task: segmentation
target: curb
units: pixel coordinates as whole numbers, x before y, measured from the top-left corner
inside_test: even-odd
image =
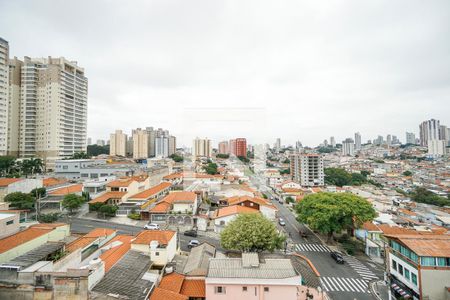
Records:
[[[77,218],[72,218],[75,219],[87,220],[91,221],[107,223],[112,224],[122,225],[136,227],[140,228],[140,226],[136,225],[129,224],[125,223],[120,223],[109,220],[99,219],[92,218],[86,217],[75,217]]]
[[[376,292],[375,288],[375,284],[382,282],[384,281],[373,281],[375,282],[370,282],[369,287],[370,285],[370,290],[372,294],[376,299],[380,300],[384,300],[384,299],[380,297],[378,293]]]

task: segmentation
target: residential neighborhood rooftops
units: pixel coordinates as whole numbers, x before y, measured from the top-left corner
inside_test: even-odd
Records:
[[[133,176],[131,177],[126,177],[120,178],[116,180],[112,181],[107,184],[108,187],[128,187],[133,181],[141,182],[145,181],[148,177],[149,176]]]
[[[176,273],[172,273],[163,277],[161,281],[159,286],[154,290],[149,300],[173,300],[193,298],[204,298],[206,294],[205,289],[205,280],[201,279],[188,279],[183,275]]]
[[[134,237],[129,235],[118,235],[106,244],[106,245],[102,248],[106,250],[100,255],[100,259],[105,262],[105,272],[107,272],[131,249],[131,242]]]
[[[132,244],[144,244],[149,245],[151,241],[157,241],[161,245],[168,245],[168,244],[175,234],[176,233],[175,231],[165,230],[147,230],[140,232],[137,236],[132,242]]]
[[[253,261],[252,257],[246,257],[252,254],[243,253],[242,258],[214,258],[210,260],[209,268],[207,277],[220,278],[248,278],[271,279],[280,279],[293,277],[298,275],[293,266],[290,259],[265,259],[257,264],[248,264],[249,261]]]
[[[159,184],[148,189],[133,195],[128,198],[131,199],[147,199],[153,197],[162,191],[169,188],[171,185],[172,184],[167,182],[163,182]]]
[[[44,260],[51,254],[58,250],[64,249],[64,242],[48,242],[31,250],[22,255],[19,256],[8,262],[3,264],[4,265],[21,267],[22,270],[30,266],[39,261]]]
[[[64,196],[68,194],[77,193],[81,193],[83,189],[83,185],[81,184],[76,184],[59,188],[58,188],[47,193],[50,195],[53,196]]]
[[[233,206],[224,207],[216,210],[214,213],[213,217],[214,219],[228,216],[237,214],[254,213],[259,213],[259,210],[254,209],[249,207],[237,205],[231,205]]]
[[[59,223],[54,224],[40,224],[34,225],[28,228],[13,235],[0,239],[0,253],[3,253],[12,249],[20,245],[30,241],[52,231],[56,228],[60,226],[65,226],[68,224]]]
[[[100,237],[105,237],[113,235],[116,231],[111,229],[101,228],[96,228],[87,234],[77,239],[66,246],[66,251],[71,252],[72,252],[78,249],[82,249],[89,245],[99,238]]]
[[[126,196],[126,192],[114,191],[110,192],[107,192],[89,201],[89,203],[105,203],[110,199],[121,199],[125,194]]]
[[[150,281],[143,278],[146,273],[149,269],[152,263],[150,257],[137,251],[129,250],[110,270],[100,282],[93,288],[93,292],[105,295],[112,294],[123,297],[127,299],[144,300],[148,299],[149,294],[155,282]]]
[[[0,187],[6,187],[13,183],[23,180],[20,178],[0,178]]]
[[[450,235],[419,235],[397,234],[386,235],[388,237],[396,239],[420,256],[443,257],[450,257]]]
[[[185,202],[194,202],[197,198],[197,194],[193,192],[181,191],[176,191],[170,193],[165,197],[162,200],[162,201],[170,203]]]

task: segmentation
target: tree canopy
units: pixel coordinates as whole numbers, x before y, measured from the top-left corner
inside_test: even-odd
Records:
[[[370,173],[366,171],[361,171],[361,173],[350,173],[345,170],[341,168],[325,168],[324,170],[325,176],[325,180],[326,184],[335,185],[341,187],[345,185],[361,185],[367,183],[372,183],[367,179],[367,175]]]
[[[184,160],[183,156],[178,155],[177,153],[172,153],[174,154],[170,155],[170,158],[174,160],[176,162],[182,162]]]
[[[221,233],[220,238],[222,247],[229,250],[236,250],[248,252],[255,252],[268,251],[273,252],[274,250],[283,248],[285,236],[278,233],[275,224],[263,216],[255,213],[256,214],[241,214],[234,220],[229,223]]]
[[[209,162],[206,167],[205,165],[204,168],[204,169],[208,174],[213,175],[218,174],[218,167],[216,163]]]
[[[35,198],[29,194],[20,192],[14,192],[5,196],[4,200],[5,202],[9,202],[11,206],[12,207],[16,209],[22,209],[31,210],[34,206],[35,202]]]
[[[62,203],[61,203],[64,208],[68,210],[71,215],[72,213],[80,208],[84,202],[84,198],[75,194],[69,194],[65,196],[64,197]]]
[[[371,204],[364,198],[348,193],[317,193],[315,194],[307,195],[300,203],[296,205],[295,209],[297,213],[297,218],[299,222],[307,224],[313,229],[328,235],[328,238],[331,242],[334,233],[357,228],[361,226],[364,222],[373,220],[376,215],[375,211]]]
[[[109,154],[110,152],[110,145],[106,145],[102,146],[100,145],[94,144],[92,145],[88,145],[87,148],[87,156],[97,156],[101,154]]]
[[[410,193],[410,195],[411,199],[417,202],[421,203],[430,204],[438,206],[450,206],[450,199],[448,198],[442,197],[434,193],[423,187],[417,187],[414,191]]]
[[[229,158],[229,154],[225,154],[219,153],[217,155],[216,153],[216,158],[228,159]]]

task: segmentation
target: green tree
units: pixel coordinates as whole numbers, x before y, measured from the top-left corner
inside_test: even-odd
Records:
[[[365,183],[367,183],[367,179],[364,175],[357,173],[352,173],[351,176],[351,181],[352,185],[361,185]]]
[[[53,223],[57,221],[59,217],[60,214],[58,213],[50,213],[46,214],[41,214],[39,217],[38,221],[42,223]]]
[[[16,162],[16,160],[14,157],[10,156],[0,156],[0,176],[3,177],[7,176],[7,175],[11,174]]]
[[[84,202],[84,198],[75,194],[69,194],[64,196],[62,203],[61,203],[64,208],[68,210],[70,214],[71,214],[80,208]]]
[[[440,196],[434,193],[423,187],[417,187],[414,191],[410,193],[410,195],[411,199],[417,202],[422,203],[430,204],[438,206],[449,206],[450,204],[450,199],[443,197]]]
[[[213,175],[218,174],[218,167],[216,163],[209,162],[207,166],[204,166],[204,169],[208,174]]]
[[[105,203],[97,202],[95,203],[89,203],[89,211],[98,211],[104,204]]]
[[[236,250],[248,252],[255,252],[268,251],[273,252],[274,250],[283,248],[285,240],[285,236],[278,233],[275,224],[260,214],[252,213],[250,214],[241,214],[227,225],[221,233],[220,238],[222,247],[229,250]]]
[[[403,171],[403,175],[408,177],[412,175],[412,172],[408,170],[404,172]]]
[[[220,153],[216,155],[217,158],[226,159],[230,158],[229,157],[229,154],[222,154]]]
[[[250,162],[250,159],[246,157],[242,156],[238,156],[238,159],[243,162],[246,163]]]
[[[83,152],[76,152],[70,157],[65,158],[68,160],[81,159],[89,159],[90,157],[87,153]]]
[[[118,207],[114,205],[110,205],[104,204],[106,205],[101,206],[98,211],[101,215],[102,213],[104,217],[113,217],[115,216],[118,209]]]
[[[289,204],[290,203],[294,203],[295,201],[293,197],[289,196],[285,199],[287,201],[285,202]]]
[[[45,196],[47,192],[45,187],[39,187],[41,188],[36,188],[32,190],[31,190],[30,194],[32,197],[39,198],[37,197],[41,198]]]
[[[283,169],[285,170],[281,170],[279,171],[281,175],[286,174],[290,174],[290,169]]]
[[[184,160],[183,156],[181,156],[176,153],[175,153],[171,155],[170,154],[170,158],[174,160],[176,162],[182,162]]]
[[[18,192],[14,192],[5,196],[4,201],[10,203],[11,207],[17,209],[32,210],[35,204],[35,199],[31,195],[27,193]]]
[[[373,220],[376,215],[375,211],[371,204],[364,198],[352,194],[344,193],[317,193],[306,196],[300,203],[296,205],[295,209],[297,213],[297,221],[308,224],[311,228],[320,232],[328,235],[328,241],[332,241],[334,233],[357,228],[361,226],[364,222]]]
[[[88,145],[87,148],[87,156],[91,157],[92,156],[97,156],[103,154],[109,154],[110,152],[110,146],[108,145],[103,146],[95,144],[93,145]]]
[[[352,175],[341,168],[325,168],[324,172],[325,174],[325,180],[326,184],[335,185],[341,187],[345,185],[350,185],[352,181]]]

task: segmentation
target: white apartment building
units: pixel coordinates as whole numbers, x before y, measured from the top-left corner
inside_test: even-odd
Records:
[[[415,134],[410,132],[406,132],[406,144],[415,144],[416,142]]]
[[[348,138],[342,142],[342,155],[347,156],[354,156],[355,154],[355,148],[354,141],[350,138]]]
[[[355,150],[357,151],[361,150],[361,134],[358,132],[356,132],[355,135]]]
[[[439,140],[440,138],[439,132],[440,130],[440,121],[438,120],[433,119],[422,122],[419,127],[420,131],[420,145],[425,147],[428,146],[428,141],[431,140]]]
[[[442,156],[446,154],[446,144],[447,144],[445,140],[428,140],[427,145],[428,143],[428,155],[435,157]]]
[[[175,153],[176,151],[176,137],[174,136],[169,136],[169,152],[168,154],[169,156]]]
[[[207,139],[209,138],[201,139],[197,137],[194,141],[193,144],[193,155],[197,157],[197,156],[206,157],[211,157],[211,140]]]
[[[0,39],[0,155],[7,155],[8,127],[8,120],[9,86],[9,45],[7,41],[1,38]]]
[[[9,61],[9,101],[8,106],[9,116],[8,133],[7,137],[8,143],[8,153],[22,158],[37,157],[43,159],[49,169],[53,169],[55,160],[61,158],[70,156],[77,152],[86,152],[87,112],[87,99],[88,81],[84,74],[84,69],[78,66],[76,62],[69,61],[62,57],[56,58],[33,58],[25,57],[23,62],[15,58]]]
[[[323,156],[316,154],[305,154],[295,153],[290,156],[290,172],[291,176],[294,181],[299,183],[303,186],[307,187],[318,186],[323,186],[325,183]]]
[[[125,157],[127,154],[127,144],[128,138],[127,140],[127,135],[122,132],[122,130],[116,130],[114,134],[110,134],[110,155],[117,156],[121,156]]]
[[[162,157],[164,158],[169,156],[169,137],[162,135],[163,136],[156,137],[155,140],[155,156],[158,157]]]

